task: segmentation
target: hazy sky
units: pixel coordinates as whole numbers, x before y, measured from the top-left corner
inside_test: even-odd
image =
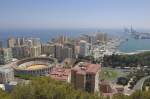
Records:
[[[0,29],[22,28],[38,28],[42,29],[49,28],[123,28],[124,26],[128,26],[132,25],[137,28],[145,28],[150,29],[150,0],[0,0]]]

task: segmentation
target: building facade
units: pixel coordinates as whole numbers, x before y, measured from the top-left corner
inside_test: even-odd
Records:
[[[14,58],[20,59],[25,58],[30,56],[30,48],[27,46],[24,45],[20,46],[16,46],[12,48],[12,53]]]
[[[81,40],[80,43],[80,49],[79,56],[84,57],[88,56],[90,52],[90,47],[89,43],[85,42],[87,41]]]
[[[62,52],[62,60],[66,59],[67,58],[73,58],[73,54],[72,56],[73,53],[73,50],[71,48],[67,47],[63,47]]]
[[[75,48],[70,47],[70,46],[59,44],[55,44],[55,58],[59,60],[57,61],[62,61],[66,59],[67,58],[74,58],[75,57],[74,52],[75,52]]]
[[[3,84],[8,83],[14,80],[14,72],[12,68],[8,67],[7,67],[3,66],[5,67],[0,67],[0,83]]]
[[[101,42],[102,43],[106,42],[108,39],[107,34],[105,33],[97,33],[96,36],[97,41]]]
[[[55,58],[59,61],[63,60],[62,59],[62,51],[63,45],[61,44],[55,44]]]
[[[2,48],[4,49],[0,49],[0,64],[5,64],[11,61],[12,59],[12,49],[10,48]]]
[[[8,37],[7,44],[8,48],[10,48],[14,47],[16,43],[16,39],[12,37],[10,37],[9,39]]]
[[[52,44],[42,44],[41,47],[41,53],[44,54],[54,56],[55,48],[56,47]]]
[[[76,89],[84,90],[85,91],[90,92],[94,92],[99,91],[99,78],[100,68],[101,66],[97,64],[85,63],[81,63],[77,64],[74,68],[71,69],[71,82]]]
[[[16,40],[16,46],[21,46],[25,44],[25,38],[23,37],[17,37]]]
[[[41,55],[41,46],[32,46],[34,47],[30,47],[30,57],[37,57]]]

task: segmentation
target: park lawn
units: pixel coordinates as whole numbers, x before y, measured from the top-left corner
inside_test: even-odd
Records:
[[[118,76],[118,72],[116,70],[108,69],[102,69],[101,73],[100,74],[100,79],[109,80],[115,80]]]

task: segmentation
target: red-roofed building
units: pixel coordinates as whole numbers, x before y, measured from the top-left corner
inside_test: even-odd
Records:
[[[106,81],[101,81],[100,86],[99,84],[100,90],[102,93],[112,93],[113,91],[113,90],[110,83]]]
[[[67,69],[60,67],[57,67],[53,68],[50,74],[51,78],[53,78],[57,80],[62,81],[70,82],[71,76],[71,69]]]
[[[90,92],[100,91],[99,90],[99,75],[101,68],[102,67],[98,64],[85,63],[81,62],[83,63],[80,62],[80,63],[76,65],[76,66],[71,69],[71,82],[74,86],[76,89],[84,90]]]

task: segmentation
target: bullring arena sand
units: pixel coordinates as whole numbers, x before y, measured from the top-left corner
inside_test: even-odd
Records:
[[[25,70],[36,70],[40,69],[47,68],[47,65],[41,64],[32,64],[34,65],[26,66],[26,68],[24,68]],[[21,68],[19,69],[23,69],[23,68],[19,67]]]
[[[26,70],[34,70],[46,68],[48,67],[46,65],[38,64],[33,64],[35,65],[27,66]]]

